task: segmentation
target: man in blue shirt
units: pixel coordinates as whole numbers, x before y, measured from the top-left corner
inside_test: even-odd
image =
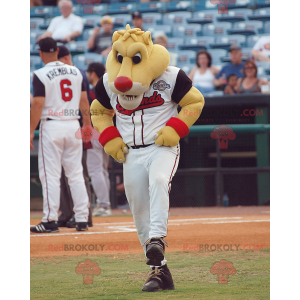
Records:
[[[216,76],[214,80],[214,85],[219,88],[223,89],[227,83],[226,79],[228,75],[233,74],[234,74],[239,78],[244,76],[243,73],[244,62],[242,62],[242,50],[240,46],[238,45],[232,45],[229,49],[230,54],[231,62],[224,66]]]

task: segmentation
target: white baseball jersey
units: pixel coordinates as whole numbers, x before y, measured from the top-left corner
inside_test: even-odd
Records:
[[[144,94],[141,104],[135,110],[128,110],[123,108],[118,101],[118,94],[113,93],[108,86],[108,75],[106,74],[99,80],[96,86],[95,93],[96,98],[106,109],[114,109],[116,116],[116,126],[125,143],[129,146],[147,145],[155,143],[155,134],[166,125],[167,121],[172,117],[176,117],[178,113],[177,108],[179,102],[183,97],[192,87],[192,82],[182,70],[176,67],[169,66],[163,74],[154,80]]]
[[[47,118],[61,120],[79,119],[79,106],[81,95],[81,91],[85,91],[86,89],[81,72],[74,66],[67,65],[59,61],[55,61],[47,64],[41,69],[34,71],[33,82],[34,96],[45,96],[45,100],[41,117],[42,120]]]

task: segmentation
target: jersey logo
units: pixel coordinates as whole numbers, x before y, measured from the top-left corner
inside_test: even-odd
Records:
[[[166,81],[160,80],[158,82],[153,84],[153,89],[155,90],[164,91],[166,89],[170,89],[170,85],[165,82]]]
[[[154,92],[154,93],[152,96],[148,97],[143,97],[143,99],[140,104],[136,109],[132,110],[128,110],[123,108],[120,104],[118,99],[117,97],[117,102],[116,109],[117,109],[119,113],[121,113],[125,115],[130,115],[135,111],[136,111],[153,107],[163,105],[164,101],[164,100],[158,92]]]

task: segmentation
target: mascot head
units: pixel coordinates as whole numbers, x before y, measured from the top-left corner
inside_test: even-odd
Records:
[[[162,46],[158,45],[153,45],[150,31],[145,32],[138,28],[131,29],[127,23],[126,30],[123,30],[114,32],[112,39],[113,41],[112,50],[109,54],[107,60],[106,65],[108,76],[108,82],[110,90],[115,93],[119,94],[118,98],[121,105],[126,109],[136,109],[142,101],[144,92],[148,89],[152,81],[159,76],[165,71],[169,64],[170,59],[168,51]]]

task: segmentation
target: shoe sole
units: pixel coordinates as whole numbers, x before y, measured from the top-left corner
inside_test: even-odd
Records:
[[[146,264],[149,265],[160,266],[161,264],[161,262],[164,258],[164,253],[161,248],[161,247],[154,245],[146,252],[147,262]]]
[[[81,229],[83,228],[80,229],[76,228],[77,231],[87,231],[88,229],[89,228]]]
[[[153,290],[149,289],[150,290],[147,289],[143,289],[142,287],[142,291],[151,292],[155,292],[165,290],[175,290],[174,284],[173,286],[163,289],[161,288]]]
[[[43,232],[37,231],[31,231],[30,229],[30,232],[35,233],[52,233],[59,232],[58,228],[57,230],[48,230]]]

